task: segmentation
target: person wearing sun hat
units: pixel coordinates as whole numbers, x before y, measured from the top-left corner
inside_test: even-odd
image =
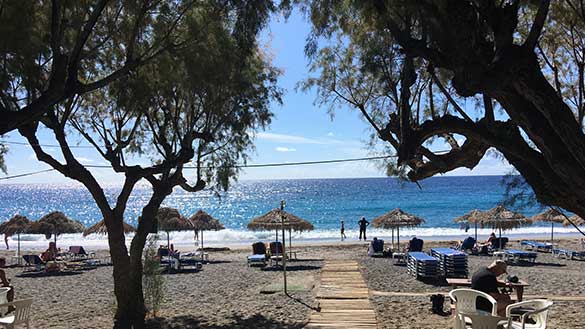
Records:
[[[506,261],[496,260],[488,266],[481,268],[473,274],[471,281],[471,289],[478,290],[486,293],[493,297],[497,302],[498,314],[505,315],[506,306],[512,303],[509,295],[500,292],[498,288],[499,287],[497,277],[506,273],[507,267]],[[492,307],[490,302],[484,298],[477,298],[476,307],[477,309],[491,312]]]

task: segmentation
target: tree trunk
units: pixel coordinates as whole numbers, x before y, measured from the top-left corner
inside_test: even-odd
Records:
[[[124,243],[123,230],[121,225],[118,227],[120,231],[115,233],[123,234],[121,238],[110,239],[110,249],[114,266],[115,292],[118,304],[115,318],[114,329],[125,329],[127,328],[138,329],[144,328],[145,324],[146,308],[144,302],[144,298],[142,286],[143,268],[142,257],[143,251],[149,231],[152,226],[159,208],[164,199],[172,193],[172,184],[165,185],[161,184],[157,186],[153,186],[153,194],[149,202],[142,210],[138,226],[130,247],[130,255],[128,256],[126,247]],[[116,256],[114,256],[114,250],[116,250]],[[119,262],[114,261],[115,257]]]

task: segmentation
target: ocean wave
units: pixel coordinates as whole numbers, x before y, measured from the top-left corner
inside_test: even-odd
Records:
[[[214,246],[247,245],[256,241],[273,241],[276,236],[276,231],[263,231],[255,232],[244,230],[225,229],[220,231],[207,231],[203,233],[204,246]],[[405,241],[414,236],[431,240],[460,240],[468,236],[474,236],[473,228],[466,232],[455,228],[406,228],[400,230],[400,240]],[[58,247],[65,249],[72,245],[82,245],[91,249],[106,249],[108,245],[107,236],[94,234],[84,237],[80,234],[64,234],[59,236],[57,241]],[[340,230],[322,230],[318,229],[310,232],[292,232],[293,243],[314,243],[339,241],[340,237]],[[503,235],[513,238],[537,237],[547,239],[550,235],[550,227],[527,227],[509,231],[503,231]],[[193,249],[200,246],[200,241],[195,241],[193,231],[171,232],[169,238],[175,246],[185,249]],[[22,250],[37,250],[46,248],[51,239],[47,240],[43,235],[36,235],[22,234],[20,240]],[[370,240],[374,237],[390,241],[392,236],[390,230],[368,229],[367,233]],[[554,231],[556,237],[576,236],[577,232],[571,228],[558,227]],[[358,230],[346,230],[347,241],[356,241],[359,235]],[[478,239],[484,239],[493,231],[489,229],[478,229]],[[10,248],[16,250],[18,237],[14,236],[9,238]],[[160,245],[166,245],[167,239],[167,234],[163,232],[158,235]],[[126,245],[130,245],[133,235],[126,235]],[[290,234],[286,232],[287,242]],[[280,230],[278,239],[282,239]]]

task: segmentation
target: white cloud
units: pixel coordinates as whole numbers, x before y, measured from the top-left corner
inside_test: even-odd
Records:
[[[76,158],[79,162],[83,164],[84,163],[90,163],[94,161],[94,160],[84,157],[76,157]]]
[[[300,136],[281,134],[262,132],[260,132],[255,136],[259,139],[272,141],[279,142],[293,143],[302,144],[327,144],[322,141],[317,140]]]
[[[330,132],[326,135],[329,137],[333,137],[334,135],[334,133],[332,132]]]
[[[277,147],[276,148],[275,150],[279,152],[295,152],[296,150],[295,148],[279,147],[281,146]]]

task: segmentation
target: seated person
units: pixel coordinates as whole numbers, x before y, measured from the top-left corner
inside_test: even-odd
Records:
[[[506,307],[512,303],[509,295],[502,293],[498,290],[498,284],[497,277],[506,273],[507,265],[503,260],[497,260],[488,266],[480,269],[473,274],[471,281],[471,289],[481,291],[486,293],[493,297],[497,302],[497,311],[500,316],[505,316]],[[476,309],[491,312],[492,307],[490,302],[483,298],[478,298],[476,304]]]
[[[474,249],[476,242],[475,238],[474,238],[470,236],[461,241],[459,245],[458,244],[458,249],[461,250],[470,250]]]
[[[180,251],[179,251],[175,249],[173,244],[170,244],[169,252],[169,256],[176,258],[179,258],[180,256]]]
[[[5,287],[12,288],[8,291],[7,296],[7,301],[11,303],[14,299],[14,287],[10,285],[10,279],[7,278],[4,269],[3,269],[6,265],[6,260],[4,257],[0,257],[0,285],[1,283],[2,287]]]
[[[369,256],[373,256],[374,254],[378,254],[383,253],[384,243],[384,241],[382,240],[377,239],[377,237],[374,237],[370,244],[368,248],[368,254]]]
[[[407,249],[407,251],[412,252],[421,252],[423,248],[424,241],[422,239],[418,239],[415,235],[409,242]]]
[[[494,247],[492,244],[496,238],[496,236],[494,232],[492,232],[489,237],[484,243],[480,243],[478,242],[476,246],[479,252],[479,254],[483,254],[487,255],[490,247]]]
[[[41,259],[45,262],[51,261],[55,261],[57,257],[58,253],[58,248],[57,250],[55,242],[50,242],[49,245],[48,249],[41,254]]]

